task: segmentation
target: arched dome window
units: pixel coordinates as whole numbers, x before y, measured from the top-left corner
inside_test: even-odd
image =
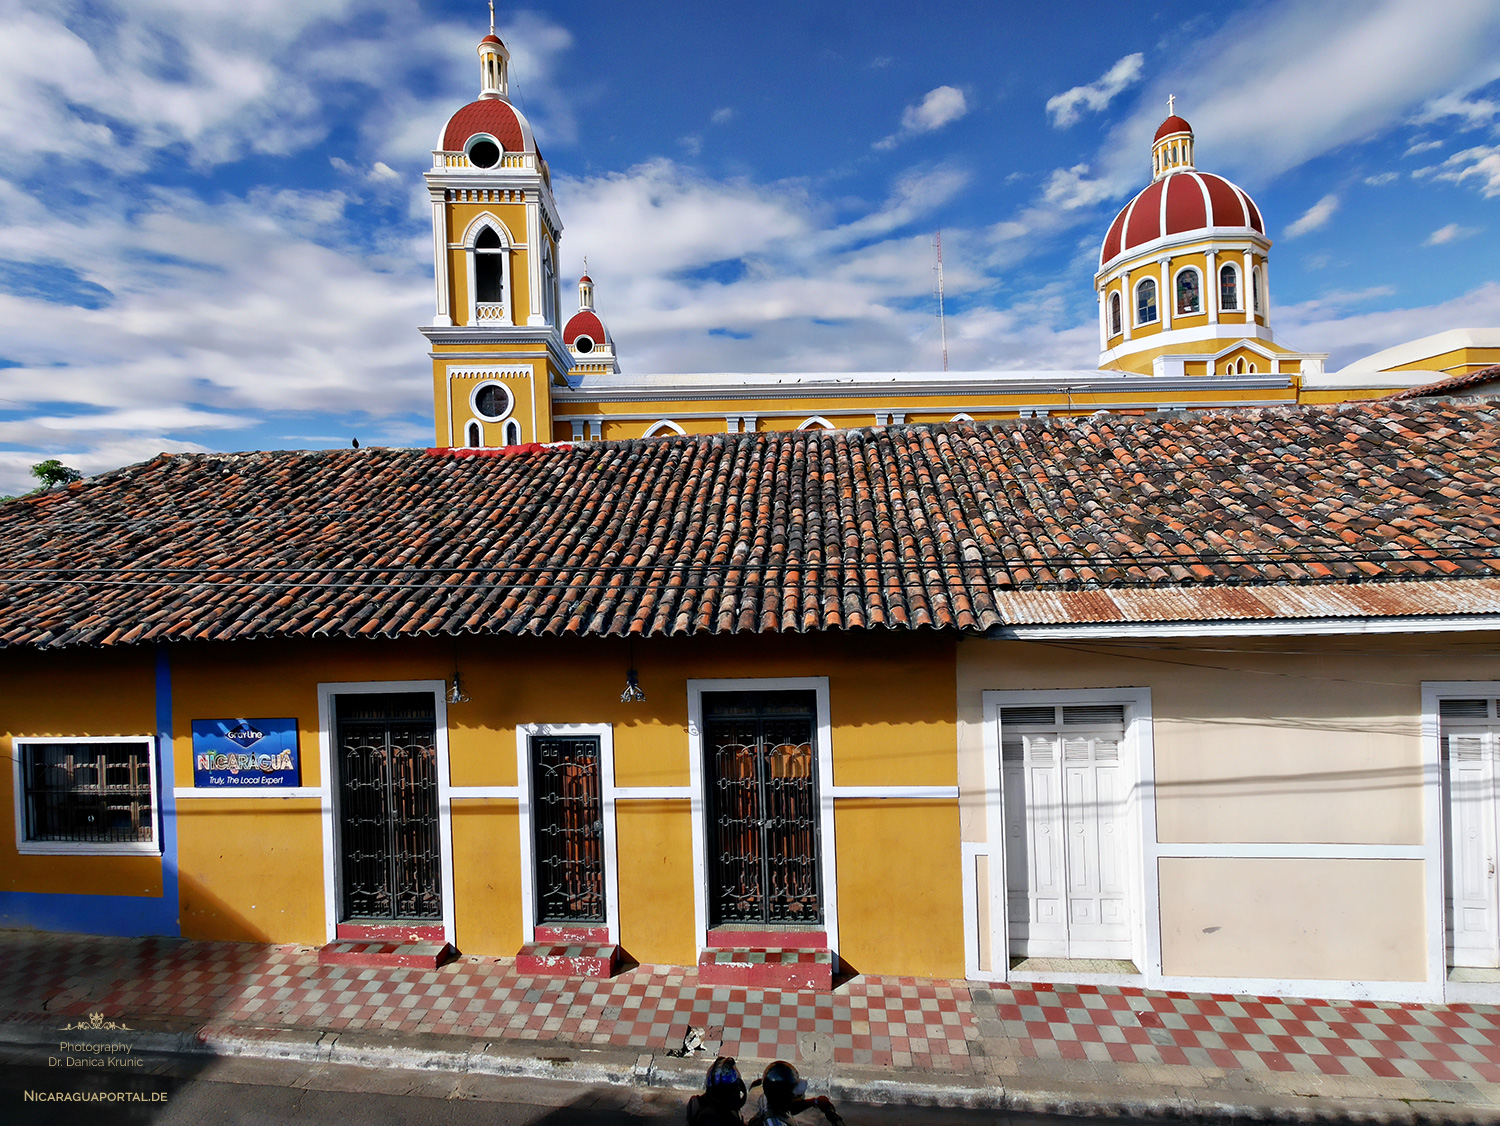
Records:
[[[516,446],[521,444],[522,436],[519,422],[514,419],[510,419],[505,422],[503,429],[504,444],[508,446]]]
[[[1157,285],[1154,279],[1147,278],[1138,284],[1135,291],[1136,301],[1136,322],[1139,326],[1154,323],[1158,320]]]
[[[1191,266],[1178,271],[1175,281],[1175,307],[1177,315],[1188,315],[1200,313],[1202,309],[1201,286],[1199,271]]]
[[[1122,334],[1122,303],[1120,294],[1117,290],[1110,296],[1110,336],[1117,336]]]
[[[1240,311],[1238,273],[1233,265],[1227,264],[1219,269],[1219,287],[1220,307],[1221,311],[1232,312]]]
[[[1262,272],[1258,266],[1252,270],[1251,281],[1251,287],[1254,313],[1259,316],[1263,310],[1262,277]]]

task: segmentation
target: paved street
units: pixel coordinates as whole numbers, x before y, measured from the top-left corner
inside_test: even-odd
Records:
[[[0,1063],[0,1121],[18,1126],[73,1126],[77,1123],[150,1123],[156,1126],[257,1126],[342,1123],[376,1126],[594,1126],[634,1122],[681,1123],[687,1094],[671,1090],[582,1085],[549,1081],[258,1060],[214,1060],[205,1064],[159,1058],[148,1062],[152,1073],[113,1081],[101,1076],[60,1075],[54,1070],[31,1063]],[[850,1126],[957,1126],[984,1123],[1041,1124],[1058,1121],[981,1111],[845,1105],[840,1108]],[[26,1091],[135,1091],[147,1098],[165,1094],[166,1102],[125,1104],[26,1103],[22,1094]],[[804,1114],[801,1122],[822,1123],[818,1114]]]

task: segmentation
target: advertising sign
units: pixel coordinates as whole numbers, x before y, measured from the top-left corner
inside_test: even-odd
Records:
[[[253,718],[242,719],[193,720],[191,726],[192,732],[195,788],[295,787],[301,783],[297,720],[293,718]]]

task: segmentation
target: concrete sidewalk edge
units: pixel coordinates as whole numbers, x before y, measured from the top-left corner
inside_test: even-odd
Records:
[[[837,1102],[921,1106],[1074,1117],[1117,1117],[1203,1121],[1415,1124],[1500,1121],[1497,1108],[1433,1100],[1303,1097],[1249,1091],[1233,1093],[1178,1087],[1025,1084],[958,1075],[907,1080],[885,1072],[842,1067],[829,1076],[809,1075],[809,1091],[827,1094]],[[176,1057],[237,1057],[350,1066],[698,1090],[711,1057],[682,1058],[624,1049],[431,1035],[391,1037],[365,1032],[332,1032],[253,1026],[224,1029],[167,1026],[145,1021],[131,1032],[132,1051],[146,1055]],[[30,1023],[0,1020],[0,1046],[36,1052],[58,1043],[59,1032]]]

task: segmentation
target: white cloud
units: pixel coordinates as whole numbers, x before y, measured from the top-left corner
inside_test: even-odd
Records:
[[[1066,128],[1080,120],[1084,109],[1094,112],[1103,111],[1117,95],[1140,79],[1143,70],[1144,54],[1137,52],[1121,58],[1099,79],[1093,83],[1074,87],[1049,99],[1045,108],[1055,127]]]
[[[1432,305],[1403,308],[1388,308],[1356,314],[1318,302],[1272,306],[1278,338],[1309,342],[1320,351],[1330,351],[1329,370],[1336,370],[1362,357],[1402,342],[1417,339],[1446,329],[1500,324],[1500,283],[1490,282],[1452,299]]]
[[[1433,231],[1431,235],[1425,240],[1424,245],[1431,246],[1443,245],[1479,234],[1480,228],[1464,227],[1456,223],[1450,223]]]
[[[1483,197],[1492,198],[1500,195],[1500,146],[1477,146],[1452,154],[1442,165],[1416,170],[1413,175],[1462,185],[1471,180],[1476,181]]]
[[[1364,178],[1364,183],[1371,186],[1382,186],[1387,185],[1396,181],[1400,178],[1400,174],[1393,171],[1386,172],[1372,175]]]
[[[1403,156],[1411,156],[1443,147],[1445,143],[1443,140],[1431,140],[1413,143],[1404,151]]]
[[[885,150],[893,148],[902,140],[914,135],[936,131],[967,115],[969,107],[963,91],[955,87],[944,85],[929,91],[920,102],[904,109],[900,131],[875,143],[874,148]]]
[[[731,107],[720,107],[713,112],[710,119],[713,124],[726,124],[735,117],[735,110]]]
[[[1285,237],[1295,238],[1324,226],[1338,209],[1340,204],[1339,197],[1335,194],[1327,194],[1308,209],[1305,213],[1286,228]]]

